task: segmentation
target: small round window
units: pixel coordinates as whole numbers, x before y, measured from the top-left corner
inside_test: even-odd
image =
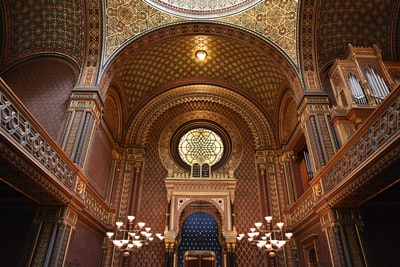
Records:
[[[196,128],[189,131],[180,138],[178,146],[178,150],[180,158],[187,164],[190,166],[197,162],[206,163],[212,166],[220,161],[224,153],[224,147],[223,142],[220,136],[213,131],[208,129],[202,128]]]

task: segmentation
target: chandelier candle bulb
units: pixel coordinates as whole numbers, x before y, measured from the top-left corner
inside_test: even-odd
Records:
[[[266,250],[269,257],[275,257],[279,251],[282,251],[284,247],[292,237],[293,233],[289,232],[285,232],[284,227],[284,222],[280,221],[274,224],[272,216],[265,216],[264,218],[266,222],[265,224],[258,222],[254,223],[255,227],[250,228],[247,234],[247,241],[252,243],[256,245],[260,250]],[[237,236],[238,242],[242,241],[246,234],[242,233]],[[283,239],[286,237],[286,240]]]
[[[122,255],[125,257],[130,257],[131,253],[136,251],[142,247],[143,245],[147,245],[151,242],[155,242],[157,240],[163,241],[165,237],[158,233],[156,235],[157,239],[153,238],[153,233],[151,233],[151,227],[144,228],[145,224],[144,222],[138,222],[136,225],[134,222],[135,216],[130,215],[126,217],[127,223],[120,221],[115,222],[116,228],[113,233],[112,231],[106,232],[107,237],[115,247],[117,251],[121,251]]]

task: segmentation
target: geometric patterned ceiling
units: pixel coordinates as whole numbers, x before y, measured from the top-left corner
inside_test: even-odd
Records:
[[[162,85],[190,79],[195,82],[201,82],[210,81],[234,85],[256,100],[266,109],[272,111],[276,102],[277,93],[283,82],[288,80],[272,59],[250,46],[222,37],[201,35],[203,36],[183,36],[178,39],[172,38],[159,42],[138,51],[128,57],[124,57],[123,64],[119,66],[113,81],[122,89],[128,110],[133,110],[137,102],[153,90],[159,89]],[[208,54],[207,60],[201,61],[194,56],[199,44],[199,39],[203,40],[204,48]]]
[[[283,54],[287,62],[293,63],[291,73],[301,70],[319,71],[335,58],[344,56],[348,42],[357,46],[370,46],[377,44],[382,50],[383,60],[399,60],[400,54],[400,1],[386,0],[284,0],[262,1],[248,9],[230,16],[207,20],[214,23],[244,32],[255,39],[230,38],[228,34],[204,31],[196,34],[194,29],[190,34],[176,34],[168,38],[159,38],[159,42],[149,42],[123,53],[128,47],[133,46],[154,32],[162,32],[164,28],[190,23],[189,19],[168,14],[152,7],[143,0],[109,0],[105,1],[91,0],[45,0],[41,1],[3,0],[0,6],[0,37],[0,74],[27,58],[42,55],[59,57],[72,62],[84,81],[76,81],[87,86],[96,86],[96,75],[102,76],[103,67],[112,65],[113,69],[109,78],[119,86],[129,109],[134,108],[138,100],[149,95],[166,84],[180,80],[191,79],[199,83],[204,82],[231,85],[253,99],[269,114],[276,112],[277,97],[284,86],[293,80],[270,51],[252,43],[261,41]],[[205,38],[209,57],[204,63],[194,60],[194,52],[199,34]],[[121,53],[123,58],[114,65],[110,62],[118,58]],[[173,1],[173,3],[190,3],[191,0]],[[254,2],[235,0],[230,3]]]
[[[77,64],[81,64],[84,56],[83,43],[85,37],[84,32],[85,23],[84,2],[78,1],[42,1],[32,1],[8,0],[9,7],[6,9],[8,21],[4,23],[8,26],[6,34],[8,38],[0,41],[8,40],[7,46],[8,48],[6,61],[14,61],[20,57],[26,56],[35,53],[42,53],[48,51],[54,53],[64,53],[70,56]]]
[[[217,1],[198,1],[208,9],[212,7],[216,13],[222,12],[217,5],[218,3],[228,6],[224,11],[230,11],[230,5],[236,5],[232,7],[235,11],[243,5],[247,7],[260,2],[247,10],[232,15],[212,20],[238,26],[253,32],[260,36],[263,36],[276,44],[290,57],[293,62],[297,62],[296,35],[296,31],[297,11],[298,5],[296,0],[268,1],[235,0],[229,1],[219,0]],[[152,1],[136,0],[128,0],[124,1],[114,0],[108,0],[106,3],[106,49],[105,53],[106,59],[127,41],[148,31],[154,29],[180,22],[189,21],[189,19],[178,16],[171,15],[171,12],[164,12],[150,6],[147,2],[151,2],[157,6],[161,5],[165,7],[165,1],[157,0]],[[206,17],[215,13],[212,10],[208,12],[199,12],[197,9],[192,12],[188,8],[179,10],[187,13],[187,17],[198,13]],[[169,1],[169,8],[175,5],[180,5],[187,6],[191,5],[192,0],[182,0],[178,1]]]
[[[317,63],[320,68],[327,64],[338,56],[346,54],[348,43],[360,47],[370,47],[377,44],[383,51],[383,58],[386,60],[394,60],[393,53],[396,48],[398,53],[400,47],[395,48],[393,37],[389,33],[399,26],[395,16],[398,16],[398,11],[400,7],[400,2],[391,0],[365,0],[361,1],[347,0],[337,0],[333,1],[321,1],[317,14],[316,20],[319,24],[316,24],[315,41],[318,56]]]

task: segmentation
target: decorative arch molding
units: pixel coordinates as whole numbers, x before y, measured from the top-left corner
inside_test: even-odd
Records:
[[[3,76],[14,69],[20,67],[24,65],[32,62],[36,62],[42,60],[52,60],[57,61],[61,64],[63,64],[69,68],[74,74],[74,80],[77,82],[80,71],[79,63],[71,57],[67,55],[59,53],[38,53],[31,55],[27,56],[15,61],[0,72],[0,75]]]
[[[78,68],[70,61],[64,58],[42,55],[38,57],[27,57],[25,60],[17,62],[1,76],[14,93],[30,111],[52,137],[57,140],[62,136],[61,130],[72,92],[78,78]]]
[[[215,21],[209,22],[192,20],[188,21],[172,23],[138,35],[134,37],[116,50],[105,61],[96,84],[100,85],[103,94],[118,70],[125,60],[133,55],[138,51],[145,48],[168,39],[191,35],[212,35],[227,38],[234,40],[243,44],[250,46],[273,61],[287,78],[292,82],[292,86],[301,92],[303,83],[299,74],[299,69],[289,56],[276,44],[264,37],[246,29],[229,24]]]
[[[188,199],[186,202],[181,205],[177,211],[175,220],[178,224],[176,229],[180,229],[179,224],[184,221],[191,215],[194,213],[199,212],[203,212],[208,214],[214,218],[219,225],[220,226],[224,225],[223,224],[224,218],[224,212],[220,205],[218,205],[214,200],[213,202],[211,198],[205,197],[195,197]],[[216,217],[216,214],[211,213],[208,209],[195,210],[188,212],[184,212],[187,207],[194,203],[198,202],[200,201],[205,202],[215,208],[218,213],[219,217]]]
[[[195,85],[187,85],[171,89],[155,97],[151,100],[132,118],[126,135],[125,144],[145,147],[150,128],[156,120],[172,108],[179,105],[185,105],[192,102],[199,101],[212,102],[227,108],[240,115],[248,125],[255,141],[256,149],[260,149],[276,147],[276,142],[273,129],[270,122],[257,106],[245,97],[233,91],[226,88],[214,85],[200,84]]]

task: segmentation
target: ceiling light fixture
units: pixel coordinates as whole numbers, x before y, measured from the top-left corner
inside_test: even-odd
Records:
[[[130,253],[139,250],[143,245],[147,245],[154,240],[153,234],[150,232],[151,228],[149,227],[145,227],[145,222],[139,222],[135,225],[134,221],[136,216],[127,216],[128,221],[125,223],[121,221],[118,221],[115,223],[116,227],[113,232],[107,232],[106,235],[110,241],[114,244],[115,248],[123,253],[123,256],[128,257],[130,256]],[[156,237],[162,241],[165,237],[158,233],[157,232]]]
[[[202,37],[198,37],[197,42],[198,40],[198,47],[196,52],[195,53],[196,58],[198,58],[200,60],[205,60],[208,54],[207,54],[205,46],[205,39]]]
[[[200,50],[202,49],[198,50],[197,50],[195,54],[198,59],[201,60],[205,60],[207,56],[207,52],[204,50]]]

